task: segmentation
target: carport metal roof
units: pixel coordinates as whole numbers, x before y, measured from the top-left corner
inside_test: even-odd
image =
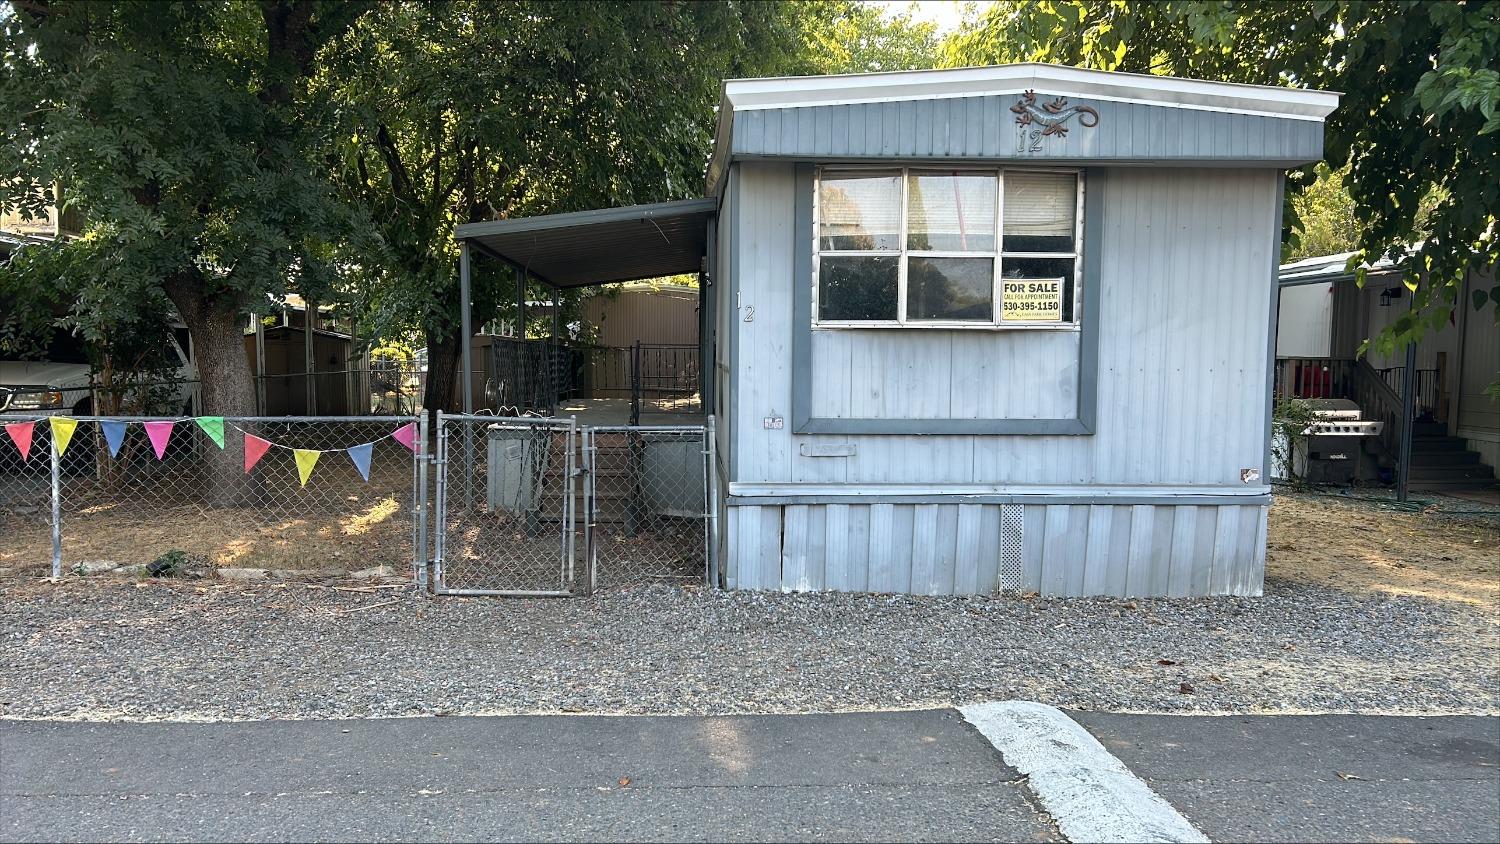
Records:
[[[706,198],[458,225],[455,236],[481,252],[512,265],[556,288],[571,288],[700,272],[707,247],[707,222],[716,213],[717,201]]]

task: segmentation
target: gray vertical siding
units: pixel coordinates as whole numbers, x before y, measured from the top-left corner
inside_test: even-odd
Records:
[[[1098,125],[1090,129],[1070,120],[1067,134],[1045,137],[1038,152],[1029,152],[1029,144],[1018,145],[1020,127],[1010,109],[1020,94],[736,111],[733,120],[732,154],[736,157],[773,157],[831,160],[849,160],[898,157],[916,159],[1005,159],[1180,162],[1218,161],[1299,163],[1322,158],[1323,126],[1321,121],[1074,98],[1068,104],[1093,106],[1099,113]],[[1052,96],[1038,91],[1039,102]]]
[[[728,568],[728,587],[806,592],[812,590],[902,592],[930,595],[991,593],[999,589],[1000,506],[996,504],[873,504],[742,505],[729,508],[735,559]],[[1146,596],[1259,595],[1262,587],[1268,507],[1261,505],[1138,505],[1026,504],[1024,510],[1022,590],[1062,596]]]
[[[1050,419],[1074,417],[1078,406],[1079,333],[1075,331],[941,331],[899,329],[891,330],[814,330],[811,355],[814,359],[811,416],[835,418],[932,419]],[[849,379],[850,371],[883,372],[883,378]]]
[[[732,429],[737,462],[732,481],[743,483],[937,484],[1240,485],[1240,469],[1261,467],[1266,439],[1266,304],[1273,281],[1264,270],[1274,258],[1277,173],[1268,169],[1090,168],[1089,184],[1107,181],[1099,231],[1085,232],[1084,250],[1096,243],[1101,267],[1099,299],[1081,306],[1099,310],[1097,417],[1093,436],[1002,436],[794,435],[790,426],[792,296],[810,296],[810,280],[796,278],[794,263],[794,230],[793,165],[775,162],[741,162],[737,266],[741,306],[756,308],[753,322],[735,321],[738,391]],[[915,330],[815,330],[811,374],[818,414],[832,416],[1006,414],[1023,418],[1048,414],[1073,398],[1077,335],[1070,332],[990,332]],[[802,444],[853,445],[851,457],[822,457],[802,455]],[[762,419],[776,414],[789,421],[782,430],[766,430]]]

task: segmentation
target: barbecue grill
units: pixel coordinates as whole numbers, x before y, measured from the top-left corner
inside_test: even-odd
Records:
[[[1293,451],[1294,468],[1298,476],[1310,482],[1347,485],[1359,477],[1364,455],[1363,438],[1378,436],[1383,431],[1384,422],[1365,420],[1361,410],[1355,402],[1345,399],[1312,399],[1305,402],[1311,407],[1315,420],[1303,432]]]

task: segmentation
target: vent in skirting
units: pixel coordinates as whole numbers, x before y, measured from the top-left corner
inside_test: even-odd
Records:
[[[1002,504],[1001,509],[1001,530],[999,584],[1002,589],[1021,590],[1023,583],[1024,504]]]

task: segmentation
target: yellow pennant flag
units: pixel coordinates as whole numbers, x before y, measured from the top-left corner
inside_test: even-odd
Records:
[[[319,450],[303,449],[294,449],[294,456],[301,484],[304,488],[321,453]]]
[[[53,438],[56,445],[57,454],[61,455],[65,452],[78,425],[78,421],[74,418],[62,416],[50,416],[49,421]]]

